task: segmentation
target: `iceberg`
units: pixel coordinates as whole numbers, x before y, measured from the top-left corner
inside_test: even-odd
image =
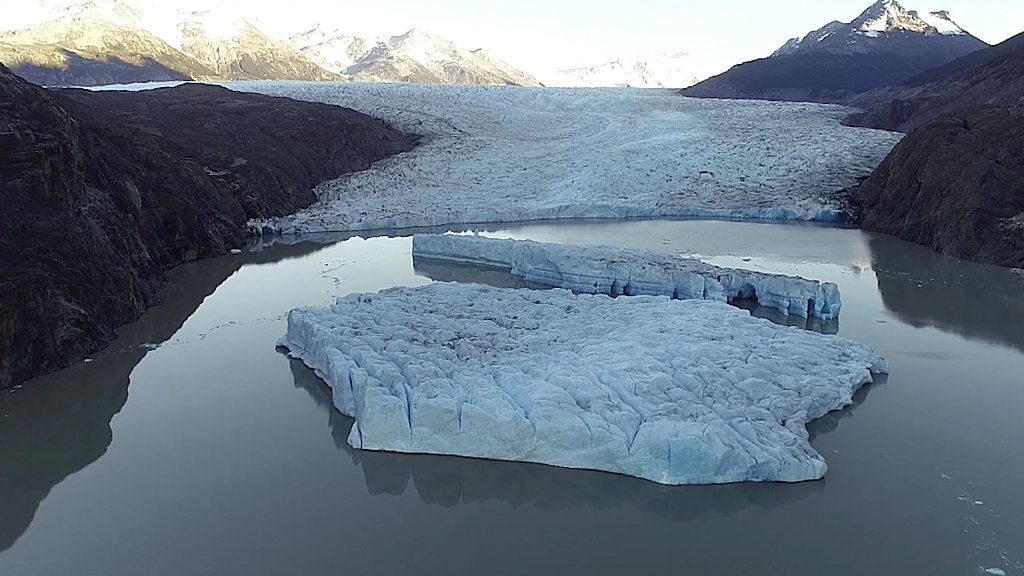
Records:
[[[563,288],[578,293],[618,295],[662,295],[680,299],[700,299],[732,302],[737,299],[756,299],[759,305],[778,310],[781,314],[830,320],[838,317],[842,305],[837,284],[789,276],[713,266],[697,259],[650,251],[604,246],[576,246],[462,235],[417,234],[413,240],[413,257],[506,269],[513,275],[538,285]]]
[[[777,325],[720,302],[652,296],[624,298],[551,290],[507,289],[439,282],[426,286],[344,296],[328,308],[295,309],[289,313],[287,332],[280,342],[330,386],[334,407],[355,419],[347,442],[358,449],[457,455],[599,470],[639,477],[663,484],[727,483],[745,481],[801,481],[822,478],[828,466],[809,444],[805,423],[851,403],[853,394],[877,374],[889,371],[886,361],[864,345],[845,339]]]

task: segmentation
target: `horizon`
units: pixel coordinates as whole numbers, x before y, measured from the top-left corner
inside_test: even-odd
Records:
[[[768,56],[792,37],[800,37],[832,21],[850,22],[874,3],[869,0],[843,0],[825,5],[801,0],[778,0],[769,4],[742,0],[736,3],[672,3],[665,0],[637,0],[625,11],[616,2],[565,0],[554,5],[535,0],[483,4],[460,0],[436,0],[429,5],[411,0],[380,0],[371,7],[350,1],[324,8],[320,0],[293,0],[286,5],[274,0],[220,0],[213,2],[175,0],[159,3],[163,8],[208,9],[224,7],[252,20],[268,34],[283,38],[319,23],[350,35],[375,37],[400,35],[414,28],[440,36],[469,49],[485,48],[513,66],[538,77],[564,69],[594,66],[620,59],[687,53],[723,70],[735,64]],[[903,8],[923,13],[946,10],[960,27],[989,44],[997,44],[1023,30],[1012,27],[1024,22],[1024,2],[1008,6],[997,0],[943,0],[939,6],[922,6],[900,1]],[[10,29],[36,20],[54,4],[67,4],[71,0],[37,0],[12,6],[0,27]],[[733,33],[722,34],[723,23]]]

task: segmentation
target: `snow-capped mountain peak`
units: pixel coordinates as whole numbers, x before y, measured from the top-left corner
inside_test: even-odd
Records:
[[[968,33],[954,22],[950,16],[949,12],[945,10],[926,13],[918,16],[923,20],[936,29],[940,34],[949,35],[964,35]]]
[[[924,13],[905,9],[897,0],[880,0],[868,8],[850,23],[834,21],[817,30],[813,31],[802,38],[791,38],[771,56],[781,56],[805,50],[845,51],[852,45],[864,46],[858,39],[879,39],[890,33],[901,32],[924,36],[955,36],[971,39],[971,36],[954,22],[946,10]]]
[[[867,9],[856,19],[850,24],[856,31],[865,35],[873,37],[895,30],[901,30],[924,34],[936,32],[949,35],[966,33],[950,19],[948,12],[944,11],[928,13],[925,17],[921,17],[917,11],[911,11],[907,10],[895,0],[880,0]]]
[[[482,49],[468,50],[444,38],[420,28],[414,28],[400,35],[377,38],[365,38],[347,35],[327,26],[317,24],[306,31],[292,36],[289,42],[322,68],[363,81],[398,81],[435,82],[447,84],[496,84],[537,85],[536,79],[514,68]]]

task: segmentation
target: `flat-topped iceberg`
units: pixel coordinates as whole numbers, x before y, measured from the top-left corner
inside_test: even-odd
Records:
[[[327,309],[296,309],[289,313],[287,335],[280,341],[330,385],[334,406],[356,419],[347,441],[360,449],[460,455],[610,471],[668,484],[811,480],[826,473],[825,460],[809,446],[806,422],[851,403],[854,392],[888,367],[885,361],[867,347],[853,341],[773,324],[720,302],[641,296],[626,298],[571,293],[564,290],[501,289],[475,285],[438,283],[416,288],[395,288],[375,294],[349,294]]]
[[[782,275],[713,266],[696,259],[670,254],[606,246],[577,246],[474,236],[424,234],[413,236],[413,257],[501,268],[529,282],[584,293],[618,295],[664,295],[679,299],[699,299],[731,302],[737,298],[756,299],[759,305],[775,309],[784,314],[827,320],[837,318],[842,307],[837,284]]]

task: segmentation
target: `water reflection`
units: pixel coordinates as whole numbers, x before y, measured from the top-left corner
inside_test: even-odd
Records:
[[[373,495],[403,495],[412,485],[421,502],[449,507],[492,500],[504,502],[514,507],[529,505],[544,510],[579,509],[604,509],[627,504],[650,513],[679,518],[700,518],[715,515],[731,515],[748,507],[769,508],[789,504],[823,491],[826,486],[821,482],[807,482],[799,484],[762,484],[748,483],[712,486],[667,486],[627,476],[588,470],[574,470],[538,464],[509,462],[457,457],[353,450],[346,441],[354,419],[343,415],[333,408],[330,389],[300,360],[289,359],[295,386],[309,394],[326,413],[331,434],[338,448],[344,451],[363,472],[368,492]]]
[[[1024,351],[1024,275],[1010,269],[964,262],[936,254],[926,248],[906,243],[890,237],[874,235],[869,240],[872,262],[878,281],[878,287],[884,306],[902,321],[916,327],[928,326],[969,338],[999,343]]]
[[[324,247],[316,244],[302,244],[244,256],[219,258],[187,264],[173,273],[162,295],[163,304],[150,310],[137,322],[120,328],[117,339],[92,362],[74,365],[64,370],[32,380],[24,389],[0,392],[0,552],[9,549],[30,525],[41,502],[66,477],[86,467],[104,454],[112,441],[111,420],[127,402],[130,374],[148,352],[150,344],[168,341],[214,290],[244,264],[270,262],[303,256]]]
[[[811,443],[818,437],[833,432],[838,428],[841,421],[853,416],[854,412],[863,404],[871,390],[887,384],[888,380],[888,374],[872,374],[873,382],[860,388],[852,397],[852,404],[843,409],[830,412],[819,418],[808,423],[807,428]]]

